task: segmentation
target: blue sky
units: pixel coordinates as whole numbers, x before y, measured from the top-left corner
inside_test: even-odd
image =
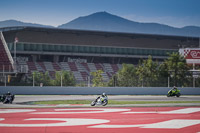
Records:
[[[168,25],[176,27],[182,27],[190,25],[200,26],[200,0],[0,0],[0,21],[6,20],[13,19],[25,22],[38,23],[40,24],[57,26],[68,22],[78,17],[82,16],[86,16],[93,13],[103,11],[109,12],[109,13],[120,16],[133,21],[144,22],[154,22]]]

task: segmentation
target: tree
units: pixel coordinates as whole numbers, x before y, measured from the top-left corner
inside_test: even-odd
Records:
[[[45,74],[38,72],[33,72],[34,81],[36,86],[39,86],[41,82],[42,83],[43,83],[44,86],[60,86],[61,84],[61,76],[62,78],[62,85],[65,86],[75,86],[75,79],[72,73],[71,73],[67,71],[56,71],[55,78],[56,79],[52,80],[51,79],[48,72],[43,73]]]
[[[53,81],[53,84],[56,86],[61,86],[61,78],[62,80],[62,86],[75,86],[75,80],[74,76],[71,72],[65,71],[56,71],[55,78]]]
[[[107,83],[107,86],[112,87],[120,86],[119,85],[117,75],[118,74],[114,74],[111,78]]]
[[[119,70],[116,77],[117,77],[117,86],[121,86],[125,87],[136,86],[138,85],[138,79],[136,73],[136,69],[134,65],[132,64],[125,64],[121,65],[123,66],[121,70]]]
[[[140,83],[141,81],[142,83],[142,87],[144,84],[144,82],[146,86],[154,86],[156,81],[158,80],[158,63],[153,61],[151,56],[149,56],[147,60],[143,60],[139,65],[137,68],[137,72],[135,73],[138,75]]]
[[[95,72],[91,72],[92,78],[93,87],[103,87],[104,86],[102,73],[104,72],[101,70],[99,70]]]
[[[178,80],[179,82],[179,86],[183,86],[187,79],[189,68],[189,67],[186,62],[186,61],[183,56],[179,55],[179,53],[172,53],[168,59],[164,61],[164,64],[162,65],[166,66],[166,67],[168,74],[169,75],[173,78],[173,82],[176,87],[178,84]]]
[[[158,80],[159,78],[158,82],[158,86],[163,86],[164,87],[168,86],[168,79],[170,76],[170,74],[168,70],[168,65],[167,64],[163,62],[163,63],[159,65],[158,72]]]
[[[50,73],[46,72],[44,74],[40,72],[33,72],[34,81],[36,86],[39,86],[41,82],[42,83],[43,83],[44,86],[51,86],[52,84],[51,80],[49,76],[49,74]]]
[[[200,77],[198,77],[197,79],[196,77],[196,82],[195,86],[198,87],[200,87]]]

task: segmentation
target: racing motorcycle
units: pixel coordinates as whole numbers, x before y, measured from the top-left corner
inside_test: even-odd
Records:
[[[168,91],[167,97],[172,97],[173,96],[180,97],[180,94],[181,96],[180,90],[176,89],[172,89]]]
[[[93,101],[91,102],[91,106],[102,105],[102,106],[106,106],[108,103],[108,97],[104,94],[101,96],[100,96]]]
[[[5,94],[0,96],[0,101],[4,103],[5,104],[12,104],[13,100],[14,100],[15,96],[9,92]]]

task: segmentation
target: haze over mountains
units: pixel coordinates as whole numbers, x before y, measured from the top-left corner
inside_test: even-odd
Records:
[[[157,23],[141,23],[133,21],[128,20],[118,16],[105,12],[98,12],[93,14],[75,19],[65,24],[63,24],[57,27],[50,26],[37,24],[27,23],[22,22],[13,20],[1,21],[0,24],[0,28],[5,27],[20,26],[24,26],[45,27],[53,28],[72,29],[91,30],[100,31],[123,32],[130,33],[134,33],[153,34],[172,35],[183,36],[187,36],[200,37],[200,27],[194,26],[188,26],[181,28],[172,27],[170,26]]]

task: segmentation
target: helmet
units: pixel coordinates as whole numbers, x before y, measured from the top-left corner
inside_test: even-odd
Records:
[[[104,93],[101,95],[104,97],[107,95]]]

